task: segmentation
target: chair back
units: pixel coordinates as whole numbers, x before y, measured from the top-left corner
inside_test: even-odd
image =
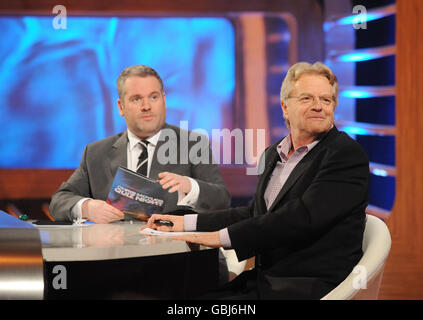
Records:
[[[380,219],[372,215],[366,214],[366,222],[362,245],[363,255],[361,259],[344,281],[322,298],[322,300],[377,300],[384,269],[391,246],[391,238],[389,230],[384,222]]]

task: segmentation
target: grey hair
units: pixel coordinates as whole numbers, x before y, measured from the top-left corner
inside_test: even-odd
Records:
[[[153,76],[159,81],[162,93],[164,89],[162,80],[158,73],[152,68],[148,66],[144,65],[135,65],[133,66],[128,67],[122,71],[117,80],[117,86],[118,94],[120,99],[123,100],[125,93],[124,86],[126,79],[127,79],[132,76],[144,77]]]
[[[327,78],[332,87],[333,91],[333,99],[335,109],[338,104],[338,96],[339,88],[337,78],[334,74],[330,68],[321,62],[317,62],[312,64],[305,62],[298,62],[290,67],[282,83],[280,94],[280,98],[282,103],[286,104],[289,97],[292,91],[293,85],[302,75],[319,75],[323,76]],[[285,118],[287,128],[290,128],[289,121]]]
[[[337,78],[329,67],[322,63],[318,62],[312,64],[305,62],[299,62],[290,67],[284,80],[283,81],[280,92],[280,97],[281,101],[285,103],[287,99],[291,93],[293,83],[297,81],[302,75],[320,75],[326,77],[331,85],[333,89],[333,99],[336,107],[338,103],[338,92],[339,90]]]

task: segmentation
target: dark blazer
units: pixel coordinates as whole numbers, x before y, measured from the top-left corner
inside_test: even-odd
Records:
[[[52,215],[56,220],[71,220],[71,208],[83,197],[106,200],[117,169],[119,165],[127,167],[127,131],[87,145],[84,151],[80,165],[68,180],[61,185],[59,189],[52,197],[49,208]],[[198,210],[219,209],[229,208],[231,199],[217,165],[213,163],[208,140],[200,140],[206,143],[205,149],[209,149],[208,159],[209,163],[192,163],[182,147],[180,151],[181,138],[191,136],[187,143],[188,151],[198,142],[192,138],[200,138],[204,136],[166,124],[163,128],[171,131],[164,141],[159,139],[153,157],[149,177],[156,180],[160,172],[167,171],[191,177],[198,182],[200,190],[197,206]],[[171,163],[163,164],[159,162],[157,156],[158,150],[167,150],[171,152],[176,152],[177,163]],[[177,209],[177,192],[170,194],[164,211],[169,212]],[[195,150],[199,149],[197,144]],[[188,161],[179,161],[183,159]]]
[[[198,231],[207,231],[218,230],[227,226],[232,245],[240,261],[256,255],[254,286],[259,297],[264,299],[281,298],[306,299],[318,299],[344,280],[362,256],[362,240],[365,223],[365,210],[368,200],[369,164],[366,154],[359,144],[344,133],[333,127],[321,140],[296,166],[284,185],[271,207],[267,211],[263,196],[269,179],[279,157],[276,150],[279,141],[265,151],[265,169],[259,178],[255,196],[250,206],[225,210],[198,216],[197,227]]]

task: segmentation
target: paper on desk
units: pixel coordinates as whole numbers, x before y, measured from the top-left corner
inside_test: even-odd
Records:
[[[190,234],[200,234],[205,232],[167,232],[155,230],[150,228],[145,228],[147,229],[140,230],[140,234],[147,235],[152,235],[171,236],[176,236]]]

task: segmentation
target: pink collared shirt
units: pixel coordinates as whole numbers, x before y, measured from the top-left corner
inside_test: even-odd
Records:
[[[277,162],[265,191],[264,198],[267,209],[269,209],[273,203],[291,173],[296,166],[303,158],[319,141],[317,140],[313,142],[308,145],[299,147],[294,151],[290,157],[288,156],[291,149],[292,143],[290,135],[286,136],[277,147],[278,152],[281,160]]]
[[[281,161],[278,161],[274,169],[264,194],[264,198],[267,209],[269,209],[284,185],[289,176],[296,166],[311,149],[316,146],[319,140],[314,141],[308,145],[300,147],[289,156],[289,152],[292,146],[291,136],[287,135],[280,143],[277,148]],[[197,214],[184,215],[184,227],[185,231],[196,231]],[[221,243],[223,248],[227,249],[231,249],[231,243],[227,227],[219,231]]]

